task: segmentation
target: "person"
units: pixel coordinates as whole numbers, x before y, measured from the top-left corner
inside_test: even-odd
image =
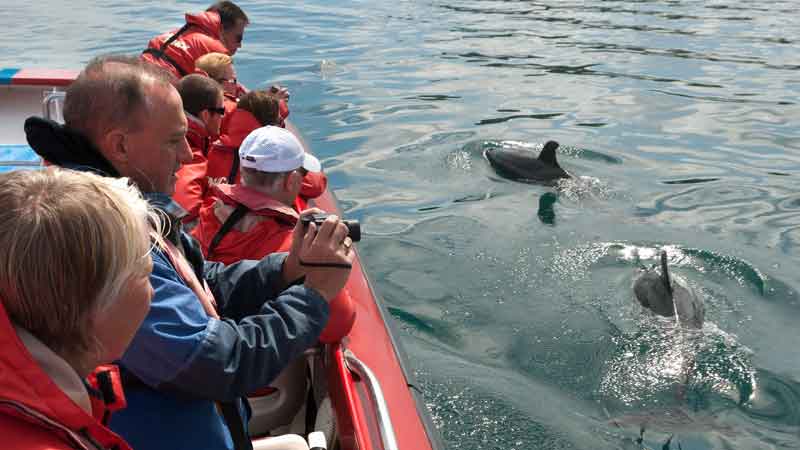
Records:
[[[223,92],[221,86],[209,77],[197,74],[190,74],[180,80],[177,87],[182,101],[188,125],[188,130],[186,136],[192,151],[192,158],[191,162],[186,163],[178,170],[174,198],[177,203],[188,212],[183,222],[190,223],[197,219],[200,206],[208,188],[206,173],[207,163],[207,158],[210,142],[218,137],[222,119],[226,113],[223,104]]]
[[[226,131],[211,146],[208,153],[207,176],[212,179],[219,179],[224,178],[228,184],[238,183],[240,178],[239,171],[238,149],[245,138],[254,130],[261,127],[271,125],[284,127],[285,123],[280,104],[285,100],[273,89],[268,90],[258,90],[249,92],[240,99],[236,109],[229,117]],[[327,186],[327,179],[322,172],[311,172],[305,177],[300,199],[307,199],[316,198],[324,192]],[[305,200],[303,200],[300,210],[305,208]]]
[[[223,88],[225,92],[225,101],[226,115],[223,120],[221,129],[223,133],[227,133],[232,114],[240,98],[249,92],[238,82],[236,72],[232,62],[232,58],[226,54],[216,53],[209,53],[198,58],[196,62],[196,71],[201,71],[219,83]],[[270,88],[268,92],[277,98],[279,103],[280,126],[285,127],[285,121],[290,113],[288,105],[289,93],[287,89],[275,85]]]
[[[292,231],[297,222],[300,210],[298,198],[307,174],[321,174],[322,167],[318,159],[306,151],[301,143],[291,131],[275,126],[266,126],[255,130],[247,136],[239,149],[241,164],[241,182],[233,185],[223,183],[211,185],[210,201],[206,201],[201,209],[197,226],[190,232],[198,241],[206,259],[231,264],[244,259],[259,259],[274,251],[287,251],[291,246]],[[329,321],[319,338],[324,343],[335,342],[348,333],[355,319],[355,310],[348,290],[342,290],[336,298],[329,303],[330,310]]]
[[[152,267],[149,233],[159,228],[160,221],[136,189],[124,179],[114,180],[96,175],[55,168],[41,170],[17,170],[0,175],[0,264],[0,387],[0,432],[4,448],[25,449],[131,449],[124,440],[105,426],[108,414],[126,405],[118,370],[108,364],[122,355],[148,311],[153,291],[148,278]]]
[[[25,129],[29,145],[43,158],[53,164],[99,171],[114,177],[129,176],[144,193],[152,205],[168,217],[169,226],[158,246],[152,250],[153,270],[150,280],[155,292],[150,311],[119,363],[126,382],[128,408],[112,416],[111,427],[137,449],[223,449],[244,448],[249,444],[245,425],[250,411],[241,397],[270,383],[285,366],[315,344],[328,316],[328,305],[347,280],[354,257],[346,227],[334,215],[319,226],[295,227],[290,253],[271,254],[258,261],[246,260],[229,266],[205,261],[195,241],[180,228],[179,209],[171,200],[179,167],[192,159],[186,139],[187,124],[180,96],[161,69],[133,58],[116,56],[93,59],[67,90],[64,106],[65,126],[35,117],[26,120]]]
[[[305,151],[301,143],[290,131],[274,126],[265,126],[250,133],[239,148],[239,156],[241,163],[241,182],[233,185],[223,183],[212,186],[213,201],[206,202],[201,209],[198,225],[190,232],[198,241],[207,259],[229,264],[244,259],[258,259],[275,251],[288,251],[291,245],[291,234],[299,216],[299,210],[294,207],[295,200],[300,192],[305,174],[321,172],[322,168],[318,159]],[[224,223],[226,230],[221,232]]]
[[[242,85],[238,83],[237,74],[233,64],[233,60],[229,55],[222,53],[212,52],[199,57],[195,62],[195,71],[201,71],[220,84],[224,91],[225,101],[226,115],[232,113],[235,108],[239,98],[248,91]]]
[[[141,56],[143,60],[160,66],[171,72],[177,79],[195,72],[195,60],[200,56],[213,52],[223,53],[233,56],[241,46],[246,26],[249,25],[249,19],[242,9],[230,1],[219,1],[211,5],[204,13],[185,15],[186,23],[182,28],[159,35],[151,40]]]

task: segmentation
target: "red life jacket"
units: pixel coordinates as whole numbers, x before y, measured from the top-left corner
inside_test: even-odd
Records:
[[[200,211],[199,224],[190,232],[200,243],[203,252],[207,259],[230,264],[243,259],[260,259],[273,252],[288,251],[291,246],[293,229],[299,216],[297,210],[289,207],[263,193],[241,185],[220,184],[212,186],[211,195],[217,198],[206,201]],[[355,305],[347,290],[343,289],[329,304],[329,320],[320,336],[320,342],[327,343],[337,342],[349,332],[355,320]],[[246,207],[246,215],[242,218],[238,229],[231,229],[220,238],[210,255],[209,248],[225,222],[239,205]]]
[[[213,143],[209,149],[207,171],[208,176],[214,179],[225,178],[228,184],[235,184],[239,182],[239,174],[237,160],[238,150],[241,144],[250,132],[262,126],[260,122],[248,110],[236,109],[231,113],[227,123],[227,132],[222,134],[218,140]]]
[[[200,207],[208,189],[207,170],[207,154],[209,150],[211,137],[203,124],[196,119],[189,117],[187,121],[188,127],[186,137],[192,150],[192,161],[183,165],[176,174],[177,178],[173,199],[187,211],[187,216],[182,220],[189,223],[197,218]]]
[[[244,259],[260,259],[271,252],[288,251],[291,246],[292,231],[299,216],[296,210],[256,190],[240,185],[219,184],[212,186],[210,199],[205,202],[200,211],[198,225],[190,232],[200,243],[203,252],[209,260],[222,262],[228,264]],[[208,251],[212,241],[237,205],[244,205],[247,209],[247,215],[223,236],[210,255]]]
[[[228,184],[239,184],[240,178],[237,155],[239,147],[246,137],[254,130],[262,126],[255,117],[249,111],[237,109],[230,115],[227,133],[222,134],[219,139],[212,144],[208,152],[206,171],[208,177],[214,179],[225,179]],[[324,193],[327,187],[327,178],[323,172],[308,172],[304,178],[298,198],[295,202],[295,210],[301,211],[307,208],[307,200],[315,198]]]
[[[128,444],[119,436],[106,427],[101,421],[113,411],[125,406],[125,401],[119,380],[119,373],[114,366],[101,366],[88,378],[90,399],[92,404],[92,415],[88,413],[59,388],[34,359],[17,334],[0,301],[0,434],[3,448],[24,449],[94,449],[98,447],[89,443],[94,442],[104,449],[117,448],[121,450],[130,450]],[[107,402],[100,400],[101,391],[114,398]]]
[[[163,67],[171,72],[178,78],[194,72],[196,59],[206,54],[214,52],[229,54],[221,39],[222,26],[219,14],[215,12],[205,12],[185,15],[186,23],[181,29],[162,34],[154,38],[148,43],[148,47],[140,57],[144,60]]]

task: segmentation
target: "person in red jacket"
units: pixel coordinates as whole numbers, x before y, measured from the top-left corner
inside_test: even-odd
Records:
[[[207,75],[218,82],[222,86],[225,93],[225,105],[227,114],[222,123],[222,132],[227,133],[231,115],[240,99],[249,92],[243,85],[239,83],[237,77],[232,58],[226,54],[218,53],[210,53],[200,57],[196,61],[196,71]],[[285,120],[289,114],[288,100],[290,95],[288,89],[274,85],[267,91],[262,91],[264,95],[268,94],[277,98],[279,102],[280,126],[285,127]],[[263,125],[274,124],[270,122]]]
[[[149,221],[159,229],[159,220],[135,188],[129,186],[126,179],[116,180],[84,172],[50,168],[42,171],[16,171],[0,175],[0,248],[0,333],[0,434],[3,448],[30,450],[51,449],[131,449],[124,440],[105,426],[112,412],[126,406],[118,369],[113,366],[98,366],[120,358],[148,312],[153,291],[149,279],[152,263],[150,256]]]
[[[305,151],[302,144],[290,131],[274,126],[266,126],[255,130],[246,138],[239,149],[242,178],[240,184],[218,184],[211,186],[216,198],[205,202],[200,212],[200,221],[191,234],[198,240],[207,259],[230,264],[241,259],[258,259],[269,253],[288,250],[291,245],[291,234],[299,216],[299,210],[294,207],[305,177],[307,173],[320,173],[322,169],[319,160]],[[222,226],[230,220],[228,231],[217,237]],[[233,220],[229,218],[237,210]]]
[[[234,55],[241,46],[245,28],[250,23],[247,16],[235,3],[228,1],[218,1],[212,5],[203,13],[185,15],[186,23],[183,27],[158,36],[152,39],[142,54],[142,59],[161,66],[173,73],[178,79],[194,72],[196,59],[208,53],[217,52]]]
[[[217,138],[225,111],[223,103],[223,92],[219,84],[210,78],[199,74],[193,74],[185,77],[179,82],[177,89],[182,99],[188,126],[186,137],[192,151],[192,161],[183,165],[176,174],[177,180],[173,199],[188,212],[183,222],[190,223],[196,219],[200,206],[208,188],[207,175],[207,157],[211,141]]]
[[[238,83],[236,71],[234,67],[232,58],[228,54],[212,52],[198,58],[195,63],[197,72],[201,71],[220,84],[224,92],[224,101],[226,113],[221,129],[224,133],[227,129],[226,123],[236,108],[239,98],[248,92],[242,85]]]
[[[306,209],[307,205],[300,195],[306,179],[311,175],[325,179],[318,159],[305,151],[304,146],[291,131],[275,126],[266,126],[254,130],[244,139],[238,151],[241,163],[241,183],[232,184],[216,184],[211,186],[212,198],[208,199],[200,210],[199,221],[191,233],[198,241],[207,260],[230,264],[245,259],[259,259],[273,252],[288,251],[291,246],[292,231],[297,222],[300,212]],[[349,292],[344,288],[330,304],[330,320],[319,338],[323,342],[336,342],[349,331],[355,319],[355,310]],[[326,189],[324,183],[318,196]]]
[[[271,125],[284,127],[284,120],[288,114],[288,108],[284,109],[281,105],[286,105],[281,93],[276,91],[277,87],[268,90],[251,91],[241,97],[236,108],[230,116],[226,117],[227,129],[211,147],[208,154],[207,175],[212,179],[225,179],[229,185],[239,182],[239,170],[238,149],[244,139],[254,130],[261,127]],[[304,181],[300,196],[306,199],[316,198],[326,189],[327,181],[323,173],[309,173]]]

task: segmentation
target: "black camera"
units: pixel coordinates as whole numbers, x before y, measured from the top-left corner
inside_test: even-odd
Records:
[[[341,219],[340,221],[348,227],[348,235],[354,243],[360,241],[361,235],[361,230],[359,220],[347,220]],[[306,226],[313,221],[318,227],[321,225],[330,214],[325,213],[321,214],[313,214],[301,217],[301,220],[304,226]]]

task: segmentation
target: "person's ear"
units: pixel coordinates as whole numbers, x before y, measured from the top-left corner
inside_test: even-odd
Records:
[[[285,188],[290,191],[297,190],[301,187],[302,183],[303,177],[302,173],[298,170],[292,170],[286,178],[286,183]]]
[[[127,134],[123,129],[116,128],[107,132],[100,140],[100,149],[104,156],[114,165],[127,163],[130,155]]]
[[[202,122],[206,125],[210,123],[211,117],[213,113],[206,109],[203,109],[203,110],[199,112],[199,117]]]

